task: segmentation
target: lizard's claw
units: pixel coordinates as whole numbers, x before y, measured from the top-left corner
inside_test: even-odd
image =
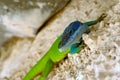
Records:
[[[102,13],[100,17],[98,19],[99,22],[103,20],[107,15],[106,13]]]

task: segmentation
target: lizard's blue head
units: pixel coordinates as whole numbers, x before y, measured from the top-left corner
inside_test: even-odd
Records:
[[[59,49],[66,45],[71,39],[72,38],[74,38],[73,34],[74,36],[74,34],[78,29],[81,25],[82,25],[84,24],[79,21],[75,21],[73,22],[69,25],[68,26],[64,31],[62,35],[61,36],[60,42],[58,46]]]

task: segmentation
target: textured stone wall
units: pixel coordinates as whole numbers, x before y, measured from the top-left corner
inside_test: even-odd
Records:
[[[68,54],[68,57],[64,60],[63,60],[59,63],[54,68],[49,75],[47,79],[50,80],[115,80],[120,79],[120,32],[120,1],[118,0],[111,0],[113,1],[107,0],[71,0],[71,2],[65,7],[66,8],[51,18],[41,31],[38,34],[34,39],[32,38],[16,38],[15,42],[11,38],[11,41],[15,44],[11,44],[11,42],[7,42],[10,44],[7,46],[7,50],[6,51],[6,47],[3,47],[1,52],[4,53],[10,53],[9,57],[6,59],[2,65],[1,71],[2,75],[2,80],[22,80],[22,79],[25,75],[31,68],[47,51],[56,38],[60,35],[67,25],[71,23],[72,21],[79,20],[82,22],[93,20],[99,17],[102,13],[106,13],[107,17],[101,22],[95,25],[91,26],[91,31],[89,34],[85,34],[83,35],[83,39],[86,45],[78,54],[72,55]]]

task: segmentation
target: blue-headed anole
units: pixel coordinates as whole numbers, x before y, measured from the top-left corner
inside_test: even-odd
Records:
[[[82,34],[84,33],[88,33],[90,31],[89,26],[93,25],[99,22],[105,18],[106,16],[106,14],[102,14],[98,19],[91,21],[83,23],[82,23],[79,21],[75,21],[71,23],[70,22],[70,26],[69,24],[64,31],[54,42],[51,47],[47,52],[42,58],[42,59],[39,60],[32,68],[25,76],[23,79],[24,80],[33,80],[35,76],[36,77],[39,74],[41,74],[40,78],[37,80],[45,80],[47,76],[50,72],[54,65],[55,64],[65,58],[69,52],[70,53],[73,54],[78,52],[80,51],[82,46],[83,46]]]

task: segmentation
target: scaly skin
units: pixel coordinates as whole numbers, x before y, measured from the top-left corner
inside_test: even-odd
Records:
[[[64,58],[67,54],[69,51],[69,49],[63,52],[60,52],[57,46],[58,46],[58,45],[60,41],[60,37],[58,37],[49,50],[40,61],[37,62],[37,63],[30,71],[24,78],[23,80],[31,80],[32,79],[37,75],[44,71],[45,72],[47,72],[43,70],[46,70],[48,68],[50,67],[48,65],[46,69],[45,69],[45,65],[46,67],[47,63],[50,64],[48,63],[53,63],[52,67],[54,64],[54,63],[58,62]],[[48,75],[44,76],[45,75],[41,76],[42,77],[38,80],[43,80],[41,79],[45,80],[43,79]],[[52,66],[50,69],[51,71]],[[51,60],[51,62],[47,62],[50,61]]]
[[[45,80],[45,79],[51,70],[54,64],[55,64],[67,56],[67,55],[70,51],[72,48],[73,53],[77,52],[81,50],[81,46],[83,45],[83,41],[80,39],[79,47],[78,44],[71,47],[72,46],[68,46],[67,48],[65,47],[66,49],[62,51],[59,49],[59,46],[61,47],[65,46],[63,44],[60,45],[60,44],[62,40],[61,40],[61,36],[60,37],[57,38],[54,42],[51,47],[48,51],[42,58],[42,59],[39,60],[36,65],[32,67],[32,68],[23,79],[24,80],[33,80],[33,79],[36,75],[41,74],[41,75],[39,79],[40,80]],[[86,32],[89,31],[88,25],[89,26],[90,26],[99,22],[105,18],[103,17],[107,17],[106,16],[105,14],[101,14],[103,15],[101,16],[97,19],[96,20],[83,23],[83,24],[87,26],[83,27],[82,26],[82,29],[81,28],[80,31],[78,31],[80,35],[81,35]],[[63,41],[64,39],[63,43],[64,43],[64,41],[66,41],[68,42],[65,42],[65,44],[69,42],[70,41],[65,40],[64,38]],[[85,30],[84,32],[80,33],[80,32],[81,30]],[[73,36],[74,38],[73,40],[77,37],[79,36]],[[69,29],[70,25],[71,26],[70,24],[67,28]],[[62,35],[63,36],[66,35],[65,33],[64,35]],[[72,30],[71,28],[70,30]],[[68,35],[69,35],[68,33],[67,36]],[[70,35],[69,37],[71,37]],[[65,38],[67,39],[69,38]],[[75,42],[74,40],[73,42]],[[75,50],[74,48],[75,46]],[[74,22],[73,23],[74,25]]]

